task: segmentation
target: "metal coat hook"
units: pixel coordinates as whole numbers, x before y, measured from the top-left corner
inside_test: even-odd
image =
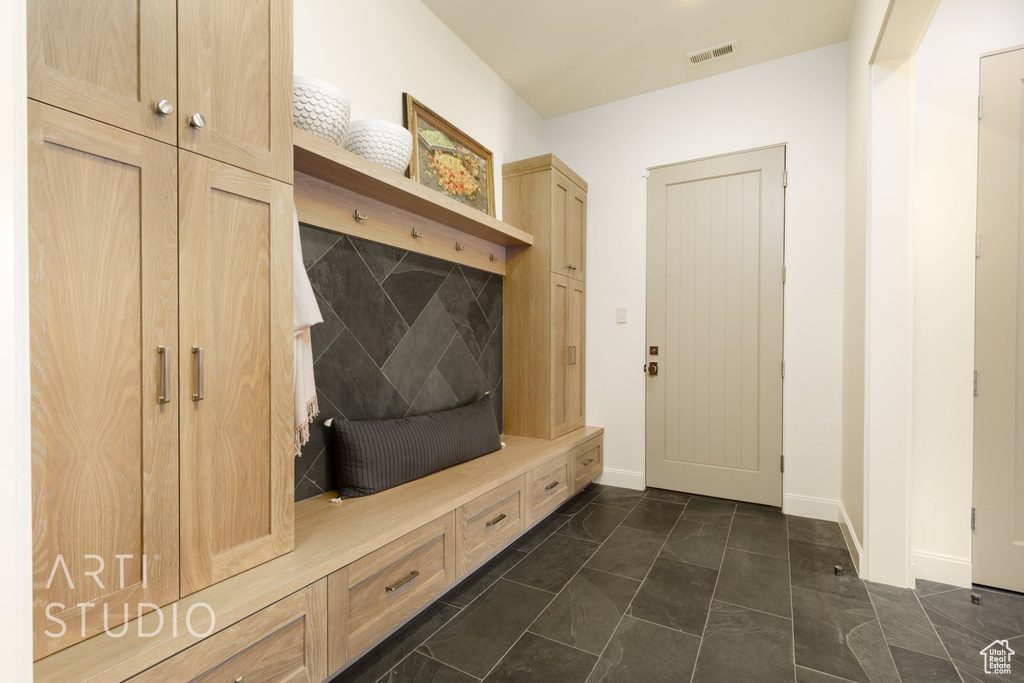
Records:
[[[411,232],[413,238],[416,239],[423,237],[423,233],[419,232],[417,229],[413,228]]]
[[[464,251],[465,247],[458,242],[456,242],[455,245],[455,250],[458,252]]]
[[[368,221],[368,215],[364,214],[357,209],[354,212],[354,217],[356,221],[360,223]]]

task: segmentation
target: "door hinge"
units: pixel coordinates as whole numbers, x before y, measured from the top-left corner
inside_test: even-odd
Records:
[[[784,359],[781,363],[781,374],[782,378],[785,378],[786,365]]]
[[[984,115],[984,96],[979,94],[978,101],[978,120],[982,119]]]
[[[971,529],[973,532],[976,528],[976,508],[972,506],[971,517]]]
[[[641,172],[641,177],[647,179],[645,178],[649,178],[650,174],[650,170],[646,169]]]
[[[979,372],[975,369],[973,376],[973,395],[978,398],[979,395]]]
[[[782,283],[785,284],[787,279],[787,269],[785,265],[783,265],[782,268]]]
[[[981,235],[980,230],[976,233],[976,259],[980,258],[982,253],[982,239]]]
[[[784,473],[785,471],[785,457],[784,455],[780,455],[780,471]]]
[[[784,188],[788,187],[788,170],[784,170],[783,173],[783,186]]]

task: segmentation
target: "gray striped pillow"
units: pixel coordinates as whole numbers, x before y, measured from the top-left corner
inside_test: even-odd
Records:
[[[357,421],[334,420],[334,442],[340,498],[349,498],[372,494],[501,449],[501,441],[491,403],[490,393],[473,404],[442,412],[407,418]]]

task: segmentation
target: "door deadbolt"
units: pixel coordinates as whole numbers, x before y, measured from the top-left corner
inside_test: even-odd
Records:
[[[654,376],[658,375],[658,370],[659,370],[657,362],[650,362],[647,366],[647,371],[650,376]]]

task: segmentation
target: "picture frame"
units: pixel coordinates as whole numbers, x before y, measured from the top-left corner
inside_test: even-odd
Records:
[[[496,216],[493,153],[485,147],[407,93],[403,93],[405,125],[413,136],[413,149],[409,169],[409,177],[416,182],[442,193],[466,205],[477,209],[491,216]]]

